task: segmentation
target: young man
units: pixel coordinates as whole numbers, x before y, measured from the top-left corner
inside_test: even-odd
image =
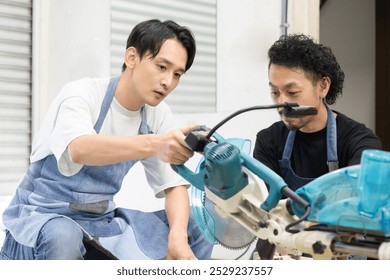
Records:
[[[258,132],[254,149],[253,156],[281,176],[292,190],[296,190],[314,179],[331,171],[351,165],[359,164],[363,150],[368,149],[381,149],[381,143],[377,136],[363,124],[356,122],[339,112],[333,111],[327,106],[334,104],[337,98],[342,95],[342,91],[344,80],[344,74],[330,48],[314,42],[310,37],[303,35],[284,35],[272,45],[268,52],[269,60],[269,84],[272,98],[275,103],[293,102],[303,106],[312,106],[318,109],[318,114],[299,118],[288,118],[281,115],[282,120],[273,124],[269,127]],[[269,243],[259,239],[256,247],[260,255],[265,251]]]
[[[192,65],[196,49],[194,38],[189,30],[171,21],[149,20],[138,24],[129,35],[121,76],[110,79],[81,79],[65,85],[53,103],[33,145],[30,167],[21,182],[11,203],[4,213],[3,218],[7,231],[0,257],[7,259],[77,259],[107,257],[117,259],[209,259],[213,247],[203,236],[191,218],[187,185],[171,168],[169,164],[183,164],[193,155],[184,142],[185,134],[195,127],[172,129],[172,113],[163,101],[179,83],[180,79]],[[143,164],[148,181],[157,197],[166,197],[165,210],[149,213],[115,207],[113,199],[121,187],[124,176],[138,160]],[[137,185],[127,186],[137,192]]]
[[[359,164],[363,150],[370,148],[381,149],[381,143],[377,136],[363,124],[357,122],[338,112],[330,110],[328,106],[334,104],[336,100],[342,93],[344,74],[330,48],[316,43],[309,36],[299,35],[288,35],[282,37],[272,45],[268,52],[269,60],[269,84],[272,98],[275,103],[294,102],[300,105],[311,106],[317,108],[319,114],[300,118],[288,118],[281,115],[282,120],[258,132],[253,155],[257,159],[282,176],[291,189],[295,190],[316,178],[330,171],[352,165]]]

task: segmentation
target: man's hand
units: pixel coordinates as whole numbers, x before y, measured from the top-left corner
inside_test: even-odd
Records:
[[[188,243],[187,233],[179,231],[171,230],[168,237],[168,250],[167,259],[170,260],[196,260],[196,258],[190,247]]]
[[[164,135],[159,149],[157,152],[157,156],[161,161],[172,164],[180,165],[185,163],[189,158],[193,156],[194,152],[190,150],[188,146],[185,142],[185,136],[192,130],[200,126],[196,125],[194,126],[190,126],[183,128],[174,130]]]
[[[187,232],[188,226],[188,222],[190,211],[190,203],[187,188],[184,186],[179,186],[171,188],[165,190],[165,208],[167,215],[170,227],[170,231],[168,237],[168,248],[167,259],[172,260],[195,260],[196,258],[190,247],[188,243],[188,237]]]

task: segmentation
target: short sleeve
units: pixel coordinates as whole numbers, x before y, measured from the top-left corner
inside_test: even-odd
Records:
[[[85,99],[81,97],[69,97],[63,101],[60,105],[54,127],[50,137],[50,147],[57,160],[59,170],[63,175],[68,176],[74,175],[81,169],[82,165],[73,163],[68,153],[67,148],[71,141],[83,135],[92,135],[96,134],[93,125],[91,107]]]

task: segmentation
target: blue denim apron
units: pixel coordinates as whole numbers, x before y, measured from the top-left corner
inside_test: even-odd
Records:
[[[113,258],[124,259],[165,259],[167,252],[167,237],[169,229],[166,221],[162,216],[162,211],[150,213],[121,208],[115,208],[114,195],[120,190],[123,179],[130,169],[138,161],[134,160],[116,164],[101,166],[84,166],[77,174],[68,177],[61,174],[58,169],[55,155],[50,155],[45,158],[31,164],[25,176],[22,180],[10,205],[3,214],[3,223],[16,241],[26,246],[34,247],[41,228],[48,220],[59,217],[69,218],[80,226],[84,233],[84,240],[91,243],[105,251],[111,253]],[[102,104],[100,114],[94,128],[98,134],[112,102],[119,77],[111,80]],[[141,124],[139,130],[140,134],[152,133],[146,122],[146,111],[141,108]]]
[[[279,160],[279,165],[281,169],[281,176],[285,181],[288,184],[289,188],[295,191],[299,188],[306,184],[315,179],[316,178],[306,178],[298,176],[292,169],[290,160],[294,143],[296,132],[296,130],[291,130],[288,135],[281,160]],[[327,161],[329,172],[338,169],[337,142],[337,132],[336,121],[332,111],[327,107],[328,118],[327,121]]]

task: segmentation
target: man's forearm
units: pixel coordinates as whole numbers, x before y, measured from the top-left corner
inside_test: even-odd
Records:
[[[159,135],[140,135],[124,137],[107,135],[85,135],[73,140],[68,147],[71,158],[73,162],[81,164],[96,165],[114,164],[134,159],[142,159],[156,154],[156,150],[158,149],[158,145],[153,143],[159,141]]]
[[[184,141],[185,137],[183,133],[192,127],[181,129],[175,129],[168,133],[164,134],[155,134],[126,136],[96,135],[84,135],[74,139],[68,146],[68,150],[71,159],[74,163],[92,165],[99,165],[114,164],[130,160],[137,160],[146,158],[152,156],[156,156],[163,162],[174,164],[184,164],[193,154]]]
[[[187,188],[184,186],[180,186],[172,188],[165,191],[166,196],[165,207],[170,226],[170,231],[180,232],[184,232],[187,236],[187,231],[189,215],[190,211],[190,203]]]

